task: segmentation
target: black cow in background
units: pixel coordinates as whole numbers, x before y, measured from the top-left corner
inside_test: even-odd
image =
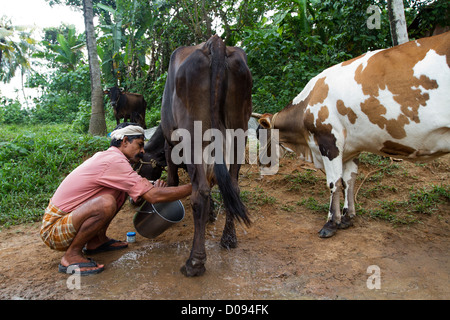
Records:
[[[129,118],[131,122],[137,123],[146,129],[145,120],[145,114],[147,105],[145,100],[143,96],[135,93],[123,92],[123,90],[115,86],[104,91],[104,95],[105,94],[109,95],[110,101],[111,106],[113,107],[114,115],[116,119],[117,125],[120,123],[120,119],[124,118],[124,122],[127,122]]]

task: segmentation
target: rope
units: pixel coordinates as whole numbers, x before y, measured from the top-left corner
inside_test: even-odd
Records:
[[[146,162],[141,159],[140,160],[140,165],[136,172],[139,173],[142,168],[143,165],[150,165],[153,167],[151,168],[161,167],[164,171],[165,169],[165,167],[159,166],[155,159],[150,159],[150,161]]]

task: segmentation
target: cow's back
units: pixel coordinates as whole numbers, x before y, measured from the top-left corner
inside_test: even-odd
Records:
[[[178,48],[172,54],[162,102],[161,118],[165,131],[178,128],[183,119],[189,119],[188,123],[195,121],[202,121],[203,131],[211,128],[211,114],[210,110],[211,98],[211,63],[209,50],[203,42],[196,46]],[[251,113],[251,94],[252,80],[250,71],[247,65],[245,52],[241,49],[236,47],[226,47],[226,74],[227,81],[225,98],[222,105],[217,106],[222,109],[219,113],[223,115],[226,128],[242,128],[243,124],[247,126]],[[170,140],[170,136],[165,137]]]
[[[199,45],[190,47],[180,47],[173,52],[171,58],[162,102],[161,115],[161,122],[166,139],[170,141],[173,130],[178,129],[181,122],[192,123],[195,121],[204,121],[205,125],[209,123],[209,114],[199,112],[209,107],[210,87],[209,64],[209,60],[202,50],[204,43]]]
[[[227,47],[228,81],[226,99],[224,107],[227,111],[225,114],[226,127],[233,129],[242,128],[245,132],[248,128],[248,122],[251,115],[252,107],[251,93],[252,91],[252,78],[251,73],[247,65],[246,56],[245,52],[241,49],[236,47]]]
[[[125,95],[126,95],[126,99],[127,105],[134,107],[133,110],[135,109],[136,111],[141,112],[145,111],[146,105],[145,99],[144,99],[143,95],[140,94],[130,93],[127,92]]]

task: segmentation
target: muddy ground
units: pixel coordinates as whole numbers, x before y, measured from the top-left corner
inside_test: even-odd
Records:
[[[282,159],[278,175],[261,178],[256,166],[245,165],[242,169],[240,182],[253,222],[252,227],[237,226],[238,248],[230,250],[222,249],[219,244],[225,216],[220,211],[217,221],[207,226],[207,271],[202,277],[186,278],[178,271],[189,255],[193,233],[193,221],[188,199],[183,200],[186,210],[186,218],[157,238],[152,240],[137,236],[137,241],[124,250],[98,254],[92,257],[98,262],[106,265],[105,271],[97,275],[82,277],[79,283],[67,281],[69,276],[57,272],[62,253],[49,250],[38,237],[39,223],[16,226],[0,230],[0,299],[240,299],[446,299],[450,298],[449,214],[450,204],[445,198],[435,205],[429,213],[414,213],[409,206],[399,206],[391,212],[392,217],[384,218],[360,210],[353,227],[339,231],[333,238],[321,239],[317,233],[326,221],[326,211],[305,205],[306,201],[322,205],[328,203],[328,194],[323,173],[291,157]],[[395,163],[391,169],[372,172],[386,166],[362,163],[356,187],[362,185],[357,198],[359,205],[366,210],[382,209],[380,201],[402,202],[408,200],[412,192],[436,185],[448,185],[450,174],[450,155],[423,166],[405,162]],[[127,203],[113,222],[108,235],[113,238],[125,240],[127,231],[134,231],[132,219],[136,209]],[[297,175],[308,178],[301,182],[289,178]],[[377,274],[375,270],[379,271],[378,283],[374,278]],[[372,175],[361,184],[370,171]]]

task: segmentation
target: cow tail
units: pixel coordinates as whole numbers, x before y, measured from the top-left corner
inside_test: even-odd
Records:
[[[223,122],[224,109],[224,104],[226,96],[228,79],[227,78],[226,51],[226,46],[220,37],[216,35],[207,42],[209,48],[211,59],[211,102],[210,100],[211,127],[218,129],[225,134],[225,126]],[[240,222],[244,222],[248,227],[251,223],[247,210],[240,197],[238,188],[233,183],[231,177],[223,158],[221,163],[214,162],[214,174],[222,196],[226,210],[230,213],[232,217],[236,219]]]

